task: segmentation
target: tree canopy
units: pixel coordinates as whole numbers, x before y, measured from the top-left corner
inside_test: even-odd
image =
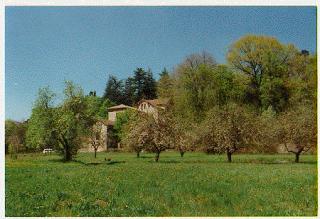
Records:
[[[61,152],[65,161],[70,161],[81,146],[82,142],[82,137],[88,134],[88,127],[91,127],[96,121],[94,114],[89,108],[88,101],[86,101],[82,89],[78,86],[69,81],[65,81],[64,98],[63,102],[56,106],[52,104],[54,95],[47,87],[39,90],[38,98],[35,103],[29,123],[27,133],[27,141],[30,146],[44,148],[49,147],[54,148]]]

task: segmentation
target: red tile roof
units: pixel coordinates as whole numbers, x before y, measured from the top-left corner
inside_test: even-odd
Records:
[[[108,111],[114,111],[126,109],[136,109],[133,107],[122,104],[119,105],[111,107],[108,108]]]
[[[167,98],[162,98],[164,99],[159,99],[147,100],[143,99],[138,102],[138,106],[139,105],[141,104],[139,103],[146,102],[154,106],[164,106],[168,104],[169,103],[169,99]]]

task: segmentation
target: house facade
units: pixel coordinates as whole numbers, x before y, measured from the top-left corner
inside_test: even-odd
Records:
[[[152,114],[157,113],[159,109],[166,109],[164,108],[168,105],[169,99],[160,99],[148,100],[142,99],[142,100],[138,102],[138,106],[137,108],[138,110],[146,113],[150,113]]]

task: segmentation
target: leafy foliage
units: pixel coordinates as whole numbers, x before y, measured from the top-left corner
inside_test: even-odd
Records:
[[[279,85],[279,80],[274,80],[275,78],[280,79],[287,79],[289,75],[290,64],[296,56],[298,50],[292,45],[283,45],[275,38],[266,36],[248,35],[243,37],[231,45],[227,57],[229,63],[234,67],[250,77],[251,81],[248,87],[246,101],[258,107],[268,108],[270,104],[277,110],[283,109],[283,105],[288,101],[288,96],[284,84]],[[270,80],[274,81],[277,85],[270,85]],[[264,84],[269,82],[269,85]],[[263,89],[260,88],[264,85]]]
[[[195,125],[185,120],[179,121],[179,118],[173,118],[172,130],[173,134],[173,142],[175,149],[179,152],[181,157],[183,157],[186,152],[195,150],[196,148],[195,140],[197,136],[195,135],[194,131]]]
[[[300,105],[281,114],[274,124],[273,133],[268,133],[275,137],[275,141],[279,143],[284,145],[288,152],[294,153],[296,156],[296,162],[299,162],[299,157],[301,153],[309,151],[312,148],[316,148],[317,142],[317,128],[316,111],[308,106]]]
[[[132,151],[136,153],[138,158],[139,156],[140,158],[140,152],[146,148],[146,143],[147,145],[150,141],[150,137],[148,132],[149,130],[148,129],[150,124],[149,119],[149,117],[145,114],[137,115],[139,114],[134,114],[129,121],[125,123],[122,129],[123,130],[123,134],[121,139],[121,143],[124,145],[127,150],[128,151]],[[129,114],[123,114],[126,116]]]
[[[156,154],[155,161],[158,162],[160,153],[173,146],[173,134],[171,118],[164,112],[158,112],[157,116],[146,114],[141,112],[136,119],[129,122],[126,128],[126,133],[123,139],[123,143],[131,150],[135,151],[138,157],[141,150],[145,150]]]
[[[226,152],[228,157],[228,161],[231,162],[231,155],[242,148],[250,146],[255,143],[255,131],[256,127],[255,121],[254,114],[244,107],[236,104],[228,104],[220,109],[216,108],[209,112],[207,116],[207,119],[201,127],[200,127],[202,134],[200,134],[200,141],[204,144],[206,152],[212,152],[221,153]]]
[[[231,71],[227,66],[221,65],[216,66],[201,64],[195,69],[187,69],[182,72],[180,68],[179,76],[176,81],[174,101],[176,113],[182,117],[190,119],[196,122],[201,122],[207,112],[215,106],[223,106],[231,101],[242,102],[244,98],[244,92],[246,88],[247,81],[246,78]]]
[[[26,134],[26,138],[27,146],[31,148],[41,149],[48,148],[53,148],[57,144],[57,140],[55,137],[53,126],[54,128],[54,116],[56,109],[52,106],[54,106],[54,100],[55,94],[48,88],[50,87],[40,88],[38,93],[38,97],[34,104],[31,116],[28,122],[28,128]]]
[[[123,138],[124,138],[125,132],[125,127],[127,123],[131,121],[135,121],[136,120],[138,115],[137,116],[137,111],[132,109],[128,109],[123,112],[121,112],[117,113],[117,118],[116,120],[113,128],[115,132],[116,137],[120,140]]]
[[[64,160],[68,161],[72,160],[72,157],[77,154],[78,149],[81,147],[82,137],[88,134],[88,127],[91,127],[96,122],[94,110],[90,109],[87,104],[89,99],[86,100],[82,90],[80,87],[75,85],[67,80],[64,92],[65,97],[63,103],[56,107],[53,106],[52,99],[54,95],[48,88],[40,89],[38,98],[35,104],[31,118],[30,117],[27,133],[27,141],[31,147],[41,148],[50,147],[54,147],[63,154]]]
[[[166,69],[165,67],[162,72],[160,74],[160,78],[157,85],[157,96],[160,98],[172,98],[173,94],[174,79],[172,77]]]

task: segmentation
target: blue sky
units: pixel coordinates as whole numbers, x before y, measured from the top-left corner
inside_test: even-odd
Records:
[[[311,7],[5,7],[5,117],[17,120],[27,119],[30,115],[32,106],[40,87],[49,86],[52,90],[61,95],[65,80],[72,80],[82,86],[86,92],[96,90],[98,95],[102,95],[108,75],[113,74],[122,79],[128,77],[136,67],[151,68],[157,79],[158,73],[165,67],[170,70],[184,59],[187,55],[205,50],[212,54],[219,63],[225,63],[225,56],[230,44],[244,35],[249,34],[263,34],[277,37],[282,43],[292,43],[300,49],[306,49],[312,52],[316,52],[316,7]]]

